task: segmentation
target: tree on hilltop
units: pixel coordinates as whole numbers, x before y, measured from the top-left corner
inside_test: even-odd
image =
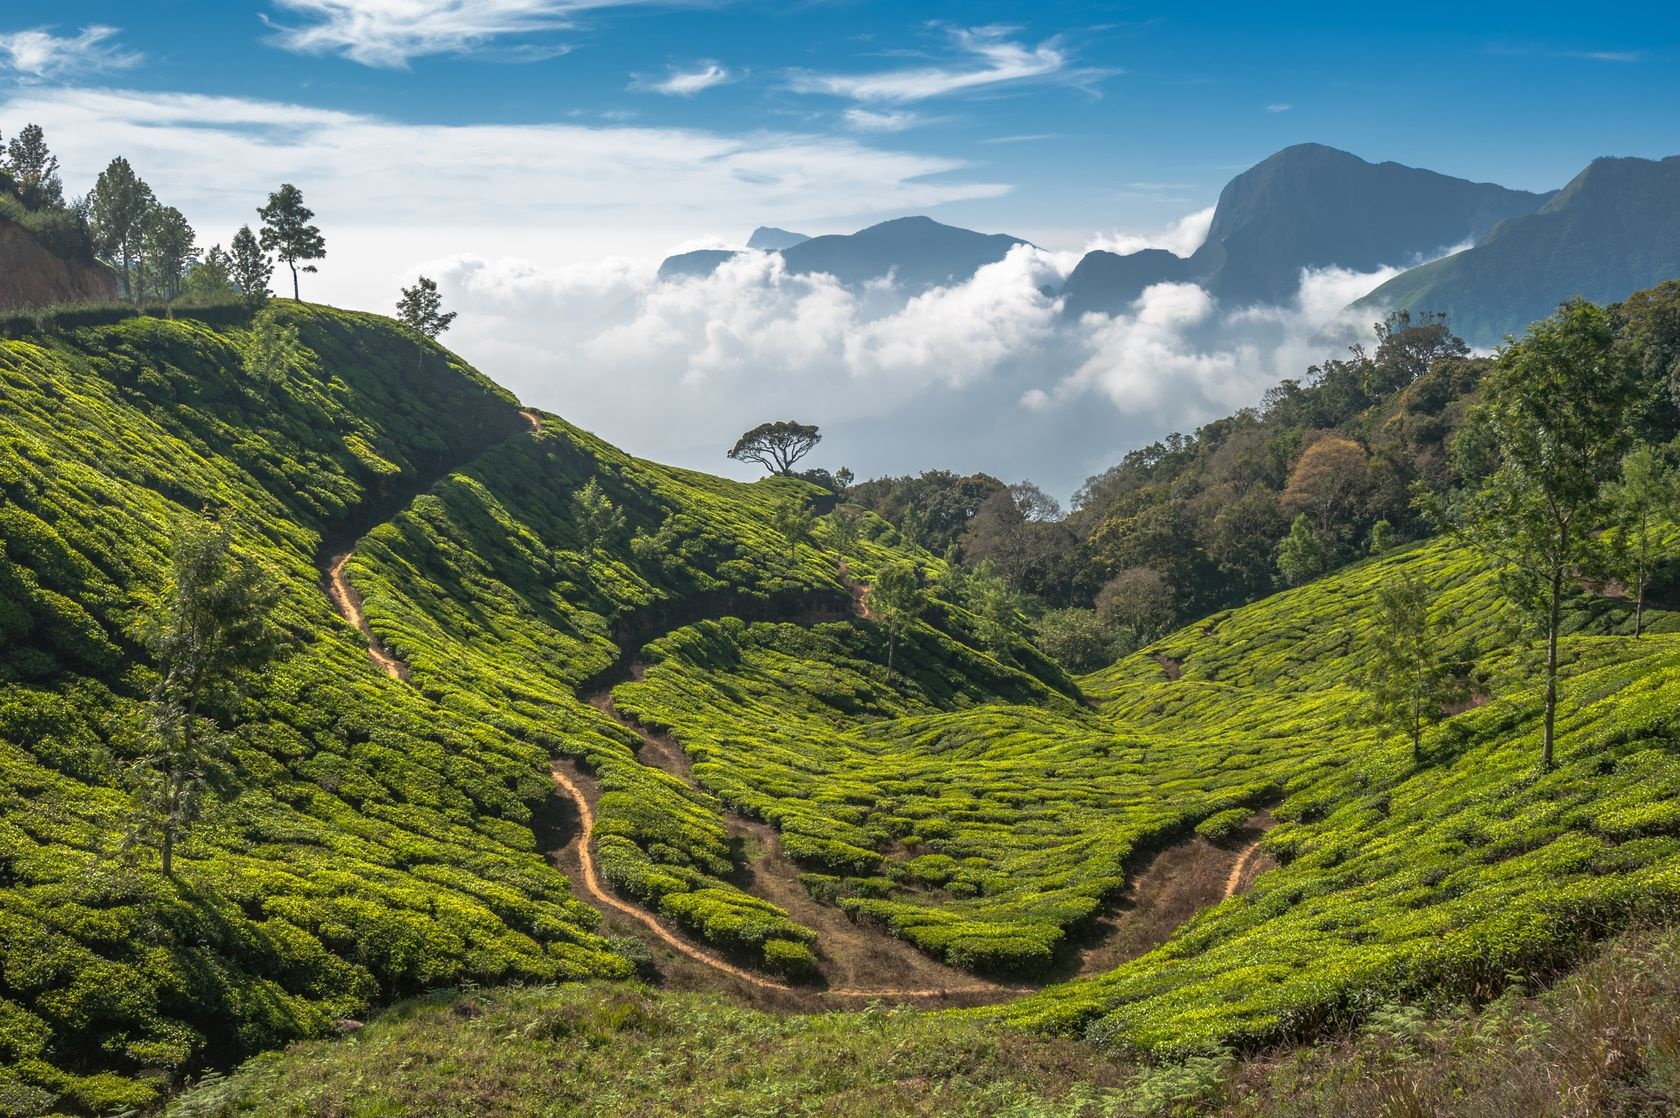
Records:
[[[244,225],[232,238],[230,256],[230,280],[250,306],[259,306],[269,298],[269,285],[273,270],[273,261],[262,246],[257,236],[248,225]]]
[[[310,261],[324,259],[326,252],[324,239],[319,228],[311,223],[315,213],[304,205],[302,192],[292,184],[286,183],[270,196],[267,204],[257,210],[261,220],[261,246],[263,250],[272,252],[290,268],[294,282],[294,301],[299,300],[299,272],[315,273],[319,270]]]
[[[30,210],[63,207],[64,200],[58,160],[50,151],[44,139],[44,131],[39,125],[31,123],[26,125],[5,147],[5,168],[23,205]]]
[[[447,330],[456,317],[456,312],[443,312],[441,296],[436,281],[421,275],[414,286],[401,288],[401,297],[397,304],[397,316],[399,321],[429,339],[434,339]]]
[[[130,300],[139,301],[141,278],[137,272],[142,259],[146,218],[157,204],[151,188],[137,176],[126,159],[117,156],[101,173],[88,200],[89,219],[96,252],[100,257],[118,266],[121,274],[123,291]]]
[[[763,423],[742,435],[733,448],[726,454],[731,460],[758,463],[773,474],[785,476],[792,474],[792,467],[822,440],[818,427],[788,420]]]

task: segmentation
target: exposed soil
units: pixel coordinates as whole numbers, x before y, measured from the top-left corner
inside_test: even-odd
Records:
[[[1182,671],[1182,662],[1163,654],[1152,657],[1162,669],[1167,679],[1171,681],[1176,681],[1180,679]]]
[[[1268,812],[1258,812],[1234,838],[1235,846],[1219,846],[1199,836],[1162,848],[1135,868],[1122,895],[1109,903],[1096,919],[1070,936],[1056,972],[1059,979],[1105,973],[1164,944],[1179,927],[1196,914],[1248,888],[1255,876],[1276,864],[1257,851],[1260,837],[1275,824]]]
[[[0,218],[0,310],[47,307],[58,304],[116,301],[119,293],[115,273],[91,259],[62,258],[44,246],[22,226]]]
[[[668,921],[614,895],[599,876],[592,845],[598,790],[594,778],[571,761],[555,760],[550,769],[557,793],[546,823],[552,861],[571,879],[577,893],[600,906],[608,930],[637,935],[650,943],[663,981],[676,989],[725,989],[765,1008],[797,1009],[851,1002],[886,1001],[972,1005],[998,1001],[1034,989],[992,983],[941,964],[871,922],[851,918],[841,909],[810,897],[773,827],[733,812],[724,812],[736,864],[734,885],[787,911],[791,918],[817,932],[821,982],[794,985],[751,971],[690,939]],[[1258,851],[1258,839],[1273,822],[1263,811],[1248,821],[1237,850],[1217,846],[1199,837],[1161,849],[1136,868],[1123,895],[1068,942],[1057,978],[1103,972],[1156,948],[1194,914],[1239,892],[1273,863]],[[727,613],[725,600],[670,604],[629,617],[620,624],[621,654],[612,666],[586,684],[590,703],[638,736],[637,759],[692,784],[691,762],[679,743],[621,716],[612,702],[611,684],[641,677],[642,665],[633,658],[661,624],[671,627]],[[381,646],[362,613],[359,596],[344,573],[353,550],[330,554],[323,548],[322,586],[337,611],[364,635],[371,660],[393,679],[408,679],[408,667]],[[867,615],[866,587],[850,578],[843,561],[838,575],[851,601],[808,595],[793,602],[753,602],[749,619],[811,624]],[[540,418],[522,410],[531,433],[540,431]],[[1177,662],[1161,656],[1162,669],[1177,679]]]

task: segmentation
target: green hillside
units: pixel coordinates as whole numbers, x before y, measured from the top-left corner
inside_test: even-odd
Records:
[[[960,1114],[931,1084],[970,1082],[969,1113],[1004,1113],[1057,1093],[1122,1091],[1113,1054],[1185,1066],[1353,1025],[1400,1001],[1491,997],[1517,977],[1557,973],[1626,925],[1671,917],[1680,894],[1680,774],[1672,712],[1680,708],[1680,617],[1655,609],[1636,640],[1630,602],[1577,590],[1567,604],[1559,764],[1538,773],[1539,685],[1494,576],[1471,551],[1441,539],[1198,622],[1080,681],[965,609],[957,575],[874,517],[847,527],[822,489],[791,478],[735,483],[634,459],[554,417],[533,415],[459,360],[383,319],[288,304],[274,312],[300,330],[302,357],[272,385],[244,373],[252,325],[134,317],[2,341],[0,645],[0,1112],[98,1114],[153,1104],[177,1081],[307,1037],[319,1042],[181,1103],[181,1114],[246,1109],[279,1113],[567,1113],[559,1102],[274,1101],[272,1075],[301,1092],[357,1072],[363,1036],[382,1062],[488,1072],[478,1046],[491,1025],[551,1079],[664,1114],[630,1087],[635,1055],[670,1067],[672,1039],[739,1054],[681,1080],[725,1110],[779,1096],[844,1097],[839,1052],[900,1062],[910,1096]],[[148,747],[144,712],[158,670],[138,633],[167,578],[174,523],[197,512],[224,516],[279,594],[283,657],[214,714],[229,736],[205,820],[187,834],[171,878],[132,832],[131,770]],[[1428,735],[1420,758],[1358,719],[1376,590],[1407,570],[1432,588],[1479,693]],[[926,608],[895,640],[869,590],[907,559],[924,572]],[[622,982],[636,972],[656,982],[740,992],[780,1009],[861,1011],[776,1018]],[[594,540],[579,517],[589,483],[623,515]],[[349,601],[383,661],[325,593],[342,557]],[[425,996],[344,1042],[325,1040],[393,1001]],[[1182,912],[1144,916],[1178,865]],[[971,1007],[957,1015],[859,1009],[871,1001]],[[855,1110],[895,1113],[898,1087]]]

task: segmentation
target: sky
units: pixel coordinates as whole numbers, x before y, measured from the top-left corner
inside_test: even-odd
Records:
[[[111,156],[121,154],[211,242],[225,241],[281,180],[299,184],[328,238],[329,254],[304,297],[382,311],[416,273],[435,275],[460,318],[447,341],[495,379],[640,454],[714,470],[729,467],[718,448],[773,406],[831,432],[823,453],[863,475],[941,466],[1036,478],[1065,494],[1128,448],[1250,402],[1322,349],[1340,306],[1380,276],[1304,275],[1300,297],[1268,318],[1231,314],[1192,291],[1167,291],[1114,320],[1067,326],[1043,294],[1090,246],[1195,248],[1220,189],[1234,174],[1288,144],[1307,141],[1532,191],[1559,187],[1597,155],[1666,156],[1680,151],[1680,16],[1671,4],[1624,4],[1583,14],[1579,6],[1484,3],[1404,17],[1369,4],[906,3],[869,0],[305,0],[9,1],[0,12],[0,134],[39,121],[62,160],[68,192],[82,193]],[[651,274],[676,248],[741,244],[757,224],[838,233],[911,212],[1039,245],[951,290],[850,292],[752,261],[703,283],[657,285]]]

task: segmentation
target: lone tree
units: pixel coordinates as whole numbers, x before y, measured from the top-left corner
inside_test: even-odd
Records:
[[[886,669],[888,677],[892,675],[897,643],[901,635],[922,613],[926,606],[919,569],[912,563],[905,561],[891,564],[882,569],[868,592],[866,602],[869,615],[886,629],[889,640]]]
[[[102,258],[119,266],[125,295],[132,300],[138,301],[141,285],[137,272],[141,259],[147,217],[156,204],[152,189],[137,176],[126,159],[117,156],[99,176],[88,200],[89,218],[96,253]]]
[[[158,846],[164,875],[173,875],[173,853],[178,840],[200,816],[204,791],[224,743],[225,729],[215,718],[206,716],[206,704],[226,708],[256,672],[279,652],[278,632],[269,618],[280,597],[267,571],[234,549],[230,524],[189,516],[176,529],[169,582],[141,624],[140,635],[161,673],[150,697],[148,720],[153,749],[133,767],[133,784],[140,806],[133,837]]]
[[[399,321],[429,339],[434,339],[447,330],[456,316],[456,312],[442,312],[442,299],[435,281],[422,275],[413,287],[402,288],[397,307]]]
[[[772,525],[788,544],[788,556],[790,564],[797,560],[797,546],[811,537],[815,524],[815,513],[801,499],[777,503],[771,514]]]
[[[1602,558],[1595,531],[1606,517],[1606,481],[1615,475],[1627,438],[1627,420],[1638,382],[1615,337],[1609,313],[1578,298],[1532,328],[1528,336],[1502,351],[1484,384],[1485,400],[1472,414],[1467,436],[1491,448],[1498,466],[1452,516],[1454,530],[1498,564],[1503,591],[1543,630],[1546,648],[1542,771],[1553,767],[1559,642],[1563,597],[1577,580],[1590,576]]]
[[[1399,572],[1385,581],[1377,593],[1377,612],[1368,642],[1372,657],[1362,679],[1369,703],[1367,710],[1369,722],[1386,732],[1402,733],[1410,740],[1414,761],[1422,761],[1422,738],[1427,727],[1445,717],[1445,708],[1465,695],[1460,664],[1453,661],[1448,650],[1451,620],[1430,614],[1431,598],[1426,584],[1408,572]]]
[[[1609,488],[1615,530],[1609,569],[1635,601],[1635,638],[1642,636],[1646,596],[1656,565],[1668,543],[1667,521],[1678,506],[1675,472],[1666,464],[1660,451],[1647,445],[1633,450],[1622,460],[1620,476]]]
[[[582,551],[586,559],[591,563],[601,547],[624,529],[626,522],[625,514],[614,504],[596,478],[592,478],[572,498],[572,514],[577,527]]]
[[[260,244],[263,250],[272,252],[291,269],[294,285],[294,301],[299,299],[299,272],[316,273],[319,269],[307,262],[323,259],[326,254],[324,239],[319,228],[311,223],[315,213],[304,205],[301,190],[288,182],[271,194],[268,203],[257,211],[262,221]]]
[[[727,455],[732,460],[757,463],[772,473],[786,476],[792,473],[792,467],[822,440],[817,427],[788,420],[763,423],[742,435],[734,447]]]
[[[231,242],[229,278],[249,306],[259,306],[269,298],[269,285],[274,265],[272,260],[249,225],[244,225],[234,236]]]

